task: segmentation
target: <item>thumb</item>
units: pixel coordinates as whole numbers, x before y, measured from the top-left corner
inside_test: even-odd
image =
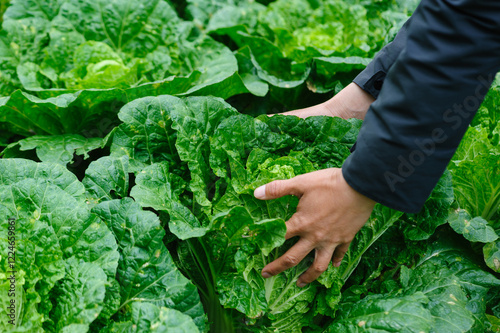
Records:
[[[287,195],[294,195],[299,197],[302,195],[296,185],[294,178],[286,180],[277,180],[261,186],[254,190],[254,196],[258,199],[262,200],[266,200],[278,198]]]

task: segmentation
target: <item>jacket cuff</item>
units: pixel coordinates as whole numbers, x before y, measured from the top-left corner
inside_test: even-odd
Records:
[[[376,99],[377,99],[381,89],[387,73],[382,70],[377,71],[373,76],[370,72],[365,70],[358,75],[353,81],[356,84],[365,91],[371,95]]]

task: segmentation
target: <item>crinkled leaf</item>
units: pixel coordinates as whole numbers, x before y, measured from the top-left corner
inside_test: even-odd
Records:
[[[66,258],[73,256],[83,259],[87,262],[95,263],[110,276],[114,276],[119,256],[116,243],[109,230],[104,223],[90,214],[82,199],[77,199],[58,187],[41,178],[33,179],[28,178],[9,185],[1,185],[0,196],[11,217],[39,220],[45,222],[50,226],[57,237],[59,246]]]
[[[218,127],[211,142],[211,146],[210,165],[218,177],[227,177],[227,168],[228,164],[232,164],[231,169],[235,172],[239,169],[238,165],[242,166],[251,149],[258,148],[271,152],[292,147],[293,142],[289,135],[281,135],[272,132],[266,124],[258,119],[243,115],[236,115],[227,118],[222,121]],[[239,180],[244,183],[244,178]],[[238,177],[232,177],[238,180]]]
[[[429,332],[432,326],[432,321],[430,311],[424,307],[429,301],[427,297],[421,293],[416,293],[412,295],[397,297],[381,297],[377,295],[367,297],[347,309],[347,313],[343,313],[340,318],[330,325],[325,332],[331,333],[336,332],[354,333],[359,332],[410,332],[414,333]]]
[[[125,155],[129,156],[130,172],[137,172],[141,170],[146,166],[154,163],[166,161],[171,164],[175,164],[179,162],[179,158],[175,147],[176,135],[175,131],[171,128],[172,124],[172,118],[169,112],[170,108],[170,103],[175,97],[145,97],[147,98],[138,99],[129,103],[121,109],[118,115],[123,124],[117,127],[113,134],[113,141],[111,147],[111,156],[115,156],[119,157]]]
[[[105,273],[97,264],[85,262],[80,259],[71,258],[66,261],[66,275],[54,289],[54,295],[55,305],[50,316],[55,320],[55,332],[87,332],[89,324],[96,319],[102,309],[105,293],[105,287],[107,279]]]
[[[46,181],[49,183],[58,187],[70,195],[76,198],[82,198],[85,192],[84,186],[80,183],[75,175],[62,166],[46,163],[35,163],[37,162],[21,159],[0,159],[0,185],[9,185],[25,179],[37,179]]]
[[[168,212],[170,216],[169,227],[170,231],[181,239],[186,239],[194,237],[199,237],[205,234],[208,229],[208,225],[203,225],[195,215],[185,206],[181,202],[179,197],[187,185],[185,181],[178,176],[169,172],[167,164],[162,163],[149,166],[139,173],[136,179],[136,184],[131,191],[131,196],[144,207],[151,207],[157,210]]]
[[[441,318],[436,318],[436,325],[440,324],[441,329],[454,329],[459,332],[461,326],[464,331],[470,321],[468,317],[472,317],[472,326],[475,331],[484,331],[486,306],[485,298],[491,288],[499,288],[500,280],[491,274],[483,270],[483,264],[469,254],[471,251],[452,237],[443,237],[443,233],[437,236],[440,240],[432,243],[424,258],[420,261],[419,266],[414,275],[409,281],[418,284],[418,280],[427,280],[428,286],[438,283],[430,277],[435,276],[447,280],[451,283],[440,288],[431,288],[433,302],[447,302],[434,309]],[[451,318],[447,317],[453,312],[457,313]],[[459,316],[463,319],[458,320]]]
[[[121,257],[118,265],[117,280],[120,284],[121,302],[120,311],[129,312],[133,302],[147,302],[160,306],[164,306],[178,310],[191,317],[202,332],[204,330],[205,320],[202,306],[195,286],[180,273],[175,266],[171,256],[162,241],[165,233],[157,216],[151,212],[143,211],[139,205],[129,198],[119,200],[113,200],[102,202],[92,210],[110,225],[121,250]]]
[[[214,175],[210,171],[209,163],[210,143],[209,139],[214,135],[215,130],[221,121],[229,116],[237,114],[236,110],[220,99],[208,97],[190,97],[183,99],[162,97],[169,100],[167,112],[171,115],[173,121],[172,128],[176,130],[177,140],[175,144],[181,160],[188,163],[191,174],[190,189],[194,194],[198,203],[204,206],[211,206],[208,197],[211,184],[215,182]]]
[[[450,169],[453,170],[455,166],[457,166],[463,161],[469,160],[473,160],[477,156],[483,154],[488,154],[492,148],[488,140],[488,136],[489,132],[486,127],[479,126],[471,127],[468,129],[454,155],[452,161],[450,165]]]
[[[89,213],[84,205],[59,188],[43,180],[25,179],[9,186],[3,185],[0,194],[1,201],[9,210],[10,216],[17,218],[33,218],[48,222],[54,230],[59,240],[59,243],[64,251],[71,248],[88,226],[90,221],[89,217]]]
[[[445,223],[448,216],[448,211],[453,201],[453,195],[452,178],[449,171],[445,171],[429,197],[420,212],[415,214],[404,214],[404,231],[405,237],[411,240],[423,240],[428,238],[433,234],[437,227]]]
[[[258,76],[263,80],[274,86],[282,88],[294,88],[304,83],[308,76],[311,70],[309,64],[305,63],[297,63],[283,56],[282,51],[268,40],[258,36],[252,36],[240,31],[234,37],[237,44],[241,47],[246,45],[250,46],[252,62],[257,70]]]
[[[15,318],[7,318],[8,311],[7,307],[12,295],[8,298],[10,283],[14,280],[8,280],[0,286],[0,293],[4,293],[3,298],[2,317],[0,324],[4,331],[10,331],[11,326],[7,321],[13,319],[20,331],[24,328],[25,330],[40,331],[44,320],[41,316],[45,311],[45,315],[50,310],[49,299],[49,293],[56,283],[65,276],[63,254],[52,226],[43,221],[32,219],[7,219],[9,215],[6,211],[4,206],[0,206],[0,211],[2,218],[0,226],[0,238],[3,244],[0,265],[0,274],[6,279],[14,275],[16,288],[15,307],[17,311]],[[8,259],[10,250],[15,250],[15,261]],[[9,227],[14,233],[14,238],[8,234]]]
[[[254,5],[256,7],[265,7],[261,5],[247,0],[221,0],[217,1],[203,0],[188,0],[186,10],[187,15],[194,20],[198,24],[202,25],[206,25],[209,21],[218,11],[223,10],[228,7],[232,8],[236,6],[247,8],[251,5]],[[223,19],[224,20],[228,19],[225,16]],[[231,20],[235,20],[232,17]],[[219,22],[221,20],[215,20]]]
[[[169,308],[161,307],[161,308],[153,304],[145,302],[134,302],[131,306],[130,320],[125,322],[113,322],[110,328],[110,332],[137,333],[141,332],[148,333],[152,332],[159,333],[182,333],[199,332],[199,330],[192,318],[177,310]]]
[[[173,309],[162,307],[160,311],[158,320],[152,324],[151,329],[152,333],[168,332],[177,333],[195,333],[199,331],[199,330],[192,318],[181,312]]]
[[[112,278],[108,277],[105,297],[103,303],[103,308],[98,317],[91,325],[90,331],[92,331],[94,326],[99,325],[102,323],[108,323],[110,319],[118,310],[120,306],[121,299],[120,290],[120,286],[118,282],[114,277]]]
[[[235,207],[230,210],[222,214],[215,216],[213,228],[219,233],[223,234],[227,239],[223,241],[219,235],[220,242],[225,243],[229,246],[237,246],[244,242],[253,244],[259,247],[263,254],[267,256],[273,249],[283,244],[286,231],[286,227],[282,219],[270,219],[258,221],[254,221],[248,210],[242,207]]]
[[[494,230],[488,223],[488,222],[481,217],[476,217],[472,218],[465,210],[460,209],[450,214],[448,221],[450,225],[454,230],[456,232],[463,235],[466,239],[472,242],[478,242],[487,243],[495,241],[498,237]]]
[[[468,211],[471,216],[480,216],[490,222],[494,228],[499,225],[494,219],[500,207],[500,154],[484,154],[477,156],[472,160],[467,160],[460,163],[458,167],[452,169],[454,191],[460,207]]]
[[[12,274],[10,272],[4,279],[2,275],[2,282],[0,285],[0,305],[2,306],[0,313],[2,316],[0,320],[0,329],[5,332],[22,332],[43,333],[44,331],[42,325],[44,320],[44,316],[38,312],[37,303],[41,300],[33,293],[25,293],[23,288],[25,281],[24,277],[25,271],[21,270],[16,272],[15,277],[16,292],[15,296],[12,295],[11,286],[11,280],[6,279]],[[11,305],[11,300],[15,300],[15,311],[10,309]],[[27,298],[27,296],[33,298],[31,303]]]
[[[65,249],[66,255],[74,254],[74,257],[82,259],[86,262],[96,263],[110,278],[114,277],[116,274],[118,263],[120,255],[118,251],[118,246],[113,235],[104,222],[92,214],[83,224],[86,228],[70,248]],[[75,230],[76,234],[79,230]]]
[[[483,251],[485,259],[486,264],[492,269],[496,272],[500,272],[500,241],[496,240],[498,241],[491,242],[487,244],[483,247]]]
[[[85,177],[82,182],[90,196],[97,202],[119,198],[123,198],[127,196],[129,188],[129,165],[127,156],[123,156],[119,158],[109,157],[103,157],[91,163],[85,172]]]

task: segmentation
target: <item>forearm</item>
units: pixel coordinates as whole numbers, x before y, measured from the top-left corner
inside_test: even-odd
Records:
[[[411,21],[411,17],[402,27],[392,42],[388,44],[380,51],[369,65],[350,84],[329,100],[323,103],[306,108],[285,112],[284,115],[294,115],[303,118],[322,115],[329,116],[337,116],[345,119],[352,118],[364,119],[367,111],[371,104],[377,97],[387,73],[401,52],[406,42],[407,34],[407,30]]]
[[[345,119],[352,118],[364,119],[364,118],[369,107],[375,99],[368,93],[361,89],[356,83],[351,83],[328,101],[311,107],[285,112],[284,115],[294,115],[303,118],[322,115],[329,116],[337,116]]]

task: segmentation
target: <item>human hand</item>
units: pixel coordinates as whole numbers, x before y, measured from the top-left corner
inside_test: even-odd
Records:
[[[276,275],[285,270],[297,265],[301,261],[313,250],[315,250],[315,258],[313,264],[298,279],[297,284],[300,288],[316,280],[327,268],[331,261],[338,267],[355,235],[367,221],[374,207],[375,202],[351,188],[345,180],[340,168],[331,168],[300,175],[288,180],[280,180],[271,182],[256,189],[254,193],[256,198],[264,200],[274,199],[287,195],[296,195],[299,199],[296,213],[286,222],[287,230],[285,238],[300,237],[299,241],[279,258],[265,266],[262,271],[262,276],[266,278]]]
[[[311,116],[325,115],[328,116],[334,116],[346,119],[353,118],[364,119],[366,113],[370,105],[375,99],[368,93],[361,89],[356,83],[351,83],[329,100],[323,103],[306,108],[280,113],[284,115],[294,115],[303,118]]]

